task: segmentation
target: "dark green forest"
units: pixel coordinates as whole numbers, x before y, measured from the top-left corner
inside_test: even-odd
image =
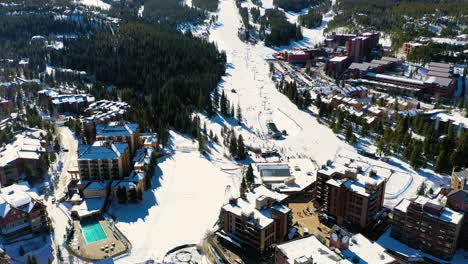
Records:
[[[298,12],[302,10],[311,6],[315,6],[318,5],[324,1],[322,0],[273,0],[274,7],[275,6],[281,8],[287,12],[289,11]]]
[[[194,6],[211,12],[215,12],[218,8],[218,6],[219,0],[192,0],[193,7]]]
[[[309,8],[307,14],[301,15],[299,16],[298,20],[301,26],[303,26],[307,28],[314,28],[320,26],[322,22],[322,13],[317,9]]]
[[[207,16],[206,12],[202,10],[198,9],[194,7],[190,7],[184,4],[184,1],[180,0],[146,0],[144,4],[145,6],[143,14],[144,18],[149,21],[156,24],[162,24],[174,26],[185,23],[202,23]]]
[[[299,25],[290,23],[287,19],[285,15],[281,10],[275,9],[266,9],[265,14],[262,18],[261,24],[265,27],[270,26],[270,33],[265,35],[265,46],[273,46],[288,45],[290,40],[290,39],[299,40],[303,39],[302,30]]]

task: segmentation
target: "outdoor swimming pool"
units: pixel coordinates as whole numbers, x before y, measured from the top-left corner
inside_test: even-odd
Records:
[[[87,244],[88,244],[103,240],[107,238],[106,234],[101,225],[97,219],[91,218],[93,219],[88,219],[80,221],[80,223],[83,235]]]

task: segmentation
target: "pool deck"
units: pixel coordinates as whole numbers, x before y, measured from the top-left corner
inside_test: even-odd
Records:
[[[77,239],[79,247],[73,246],[73,251],[80,256],[86,259],[95,260],[100,260],[105,258],[114,256],[126,251],[126,246],[118,239],[115,236],[111,230],[108,222],[104,220],[99,221],[107,237],[106,239],[98,241],[91,243],[87,244],[81,229],[80,222],[76,220],[74,222],[75,232],[74,236],[76,240]],[[107,253],[100,248],[106,245],[111,246],[114,241],[115,245],[114,250]]]

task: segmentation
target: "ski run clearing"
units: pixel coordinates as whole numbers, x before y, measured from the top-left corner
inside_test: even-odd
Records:
[[[343,156],[361,160],[375,166],[381,175],[388,178],[385,205],[391,207],[403,198],[413,197],[421,184],[425,181],[429,188],[436,189],[440,184],[447,183],[448,179],[428,170],[414,171],[403,161],[393,158],[387,163],[360,156],[355,148],[338,137],[326,126],[321,124],[310,114],[299,109],[277,90],[269,75],[269,66],[265,59],[270,57],[275,50],[300,46],[311,46],[324,40],[323,31],[328,23],[334,16],[333,12],[325,13],[323,25],[316,29],[304,29],[304,41],[291,43],[288,47],[269,48],[260,43],[255,45],[242,42],[237,35],[241,22],[234,0],[220,0],[218,14],[218,23],[210,29],[209,39],[227,53],[227,72],[218,87],[219,93],[223,90],[230,101],[235,105],[240,104],[243,116],[243,125],[239,126],[236,121],[217,115],[209,119],[201,115],[202,123],[206,122],[208,130],[212,130],[219,138],[222,127],[233,127],[237,134],[242,134],[246,145],[263,148],[269,147],[275,148],[285,157],[309,157],[319,166],[339,156]],[[230,197],[238,195],[242,167],[224,157],[227,152],[221,144],[210,145],[211,155],[201,156],[198,151],[198,142],[171,131],[171,154],[159,161],[151,190],[144,193],[144,202],[138,206],[113,203],[108,213],[117,217],[117,227],[131,240],[133,248],[129,256],[118,259],[116,263],[136,263],[152,259],[160,262],[167,251],[182,244],[199,243],[207,231],[213,228],[218,217],[220,208]],[[280,140],[270,140],[266,138],[265,123],[269,121],[275,122],[280,130],[287,130],[289,135]],[[299,14],[288,13],[287,17],[292,22],[296,22]],[[272,7],[272,0],[264,0],[263,7]],[[252,5],[249,1],[243,5]]]
[[[74,1],[83,5],[94,7],[96,7],[100,8],[104,10],[109,10],[111,5],[101,0],[76,0]]]

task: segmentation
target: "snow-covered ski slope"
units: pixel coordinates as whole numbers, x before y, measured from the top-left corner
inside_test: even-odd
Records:
[[[404,197],[412,197],[421,183],[426,181],[429,187],[435,187],[447,180],[429,171],[417,172],[413,171],[408,164],[392,158],[390,164],[365,158],[359,155],[356,149],[339,138],[327,127],[319,123],[315,117],[299,109],[277,90],[269,75],[269,66],[266,60],[276,50],[301,46],[312,46],[323,40],[323,30],[334,15],[331,11],[325,15],[323,25],[316,29],[304,29],[305,40],[292,43],[287,47],[268,48],[261,43],[254,45],[240,41],[237,35],[238,30],[241,25],[240,16],[233,0],[220,0],[218,14],[218,23],[210,29],[209,39],[227,54],[226,74],[218,86],[219,92],[223,90],[231,102],[241,106],[244,119],[243,126],[238,126],[235,121],[217,115],[210,119],[202,116],[202,123],[206,121],[208,129],[220,136],[222,127],[233,127],[237,134],[242,134],[247,145],[258,147],[274,147],[286,157],[304,156],[313,159],[319,166],[339,155],[365,160],[371,164],[380,166],[388,178],[386,205],[393,206]],[[171,133],[173,154],[159,162],[158,171],[153,182],[152,190],[145,192],[143,206],[113,204],[109,212],[117,217],[118,226],[134,245],[130,255],[117,261],[119,263],[136,263],[151,259],[160,261],[168,250],[182,244],[199,242],[206,231],[211,229],[218,216],[220,207],[231,196],[238,193],[240,172],[239,166],[223,157],[225,151],[221,145],[215,145],[209,158],[199,155],[197,143],[176,133]],[[280,130],[287,130],[289,135],[280,140],[267,140],[265,123],[270,121],[274,121]],[[298,14],[288,13],[288,19],[293,22],[297,20]],[[272,7],[272,0],[263,0],[263,7]],[[391,168],[395,173],[387,173]]]

